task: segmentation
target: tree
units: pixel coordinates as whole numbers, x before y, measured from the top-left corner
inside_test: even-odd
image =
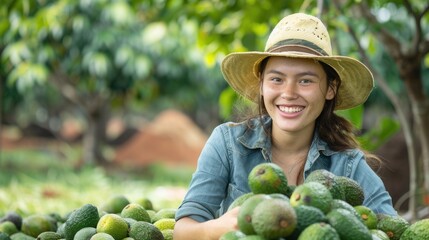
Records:
[[[423,79],[424,68],[429,50],[429,44],[427,24],[429,20],[429,3],[409,1],[363,1],[356,5],[335,0],[335,6],[341,15],[345,15],[345,9],[349,9],[352,14],[346,21],[347,25],[346,30],[357,45],[359,53],[366,64],[371,68],[377,82],[394,107],[400,121],[406,139],[410,169],[410,176],[409,209],[412,221],[418,218],[417,211],[423,204],[421,196],[427,196],[429,192],[429,146],[429,100]],[[370,56],[364,49],[362,39],[374,39],[378,41],[379,46],[388,58],[392,59],[397,70],[396,81],[402,81],[406,94],[394,91],[386,78],[385,69],[376,68],[375,56]],[[407,102],[402,98],[407,95]],[[364,29],[357,33],[356,29]]]
[[[193,47],[192,33],[194,24],[183,21],[166,24],[162,22],[162,9],[157,5],[159,1],[70,1],[66,0],[52,1],[22,1],[8,1],[1,9],[5,16],[3,21],[2,54],[8,85],[15,88],[28,99],[39,88],[46,95],[37,95],[43,99],[49,96],[59,96],[57,101],[46,101],[56,106],[49,106],[46,112],[50,112],[49,118],[61,118],[62,112],[68,111],[82,117],[86,125],[83,138],[83,162],[95,161],[99,163],[106,163],[101,150],[106,140],[106,125],[113,110],[130,106],[145,107],[156,101],[156,105],[181,105],[184,110],[197,109],[209,109],[203,100],[195,103],[195,99],[213,98],[220,81],[214,81],[221,75],[210,75],[203,66],[200,53]],[[44,121],[45,127],[53,130],[48,121]]]

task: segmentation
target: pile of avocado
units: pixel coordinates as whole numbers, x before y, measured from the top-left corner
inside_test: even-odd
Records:
[[[159,240],[171,240],[173,236],[173,231],[175,223],[174,217],[176,210],[175,208],[165,208],[158,210],[154,210],[151,201],[145,197],[134,202],[130,202],[124,195],[114,195],[99,207],[92,204],[86,204],[76,209],[74,209],[64,216],[55,213],[49,214],[34,214],[24,217],[13,211],[7,212],[4,216],[0,216],[0,240],[140,240],[144,239]]]
[[[287,185],[287,179],[280,167],[273,163],[264,163],[258,165],[250,172],[248,180],[251,191],[239,197],[230,205],[229,209],[240,206],[237,221],[239,230],[228,232],[221,236],[220,240],[250,239],[255,240],[290,240],[371,240],[375,239],[384,240],[418,240],[429,239],[429,219],[423,219],[411,224],[399,215],[378,214],[362,204],[365,198],[364,192],[360,185],[352,179],[342,176],[337,176],[326,170],[315,170],[305,179],[304,183],[298,186]]]

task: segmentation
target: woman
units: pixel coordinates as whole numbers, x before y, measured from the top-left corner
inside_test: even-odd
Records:
[[[367,163],[377,161],[376,157],[364,153],[357,144],[351,123],[335,114],[334,110],[353,108],[365,102],[373,87],[373,78],[371,72],[358,60],[343,56],[333,56],[327,29],[318,18],[300,13],[284,17],[275,27],[269,37],[264,52],[254,52],[234,53],[227,56],[222,63],[222,71],[226,80],[236,92],[258,104],[260,116],[238,123],[225,123],[215,128],[200,156],[197,170],[193,176],[188,193],[177,212],[174,239],[218,239],[223,233],[237,229],[237,220],[238,208],[225,212],[233,200],[250,190],[247,181],[247,176],[255,165],[265,162],[273,162],[282,167],[287,177],[288,185],[300,185],[308,174],[317,169],[325,169],[335,174],[352,178],[363,187],[365,195],[364,204],[372,209],[377,213],[396,214],[392,206],[392,201],[381,180]]]

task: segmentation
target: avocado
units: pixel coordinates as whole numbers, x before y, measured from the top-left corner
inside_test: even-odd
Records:
[[[306,205],[315,207],[320,209],[325,214],[330,211],[331,207],[331,203],[333,199],[331,194],[329,190],[322,184],[318,182],[308,182],[296,187],[290,198],[290,202],[293,207],[300,205]]]
[[[344,200],[348,203],[353,206],[363,205],[364,200],[365,198],[363,188],[354,180],[350,178],[343,176],[335,176],[335,181],[343,188],[344,194]]]
[[[264,194],[279,193],[286,194],[288,189],[288,183],[287,178],[281,167],[274,163],[270,162],[265,162],[267,163],[262,163],[255,166],[251,171],[248,176],[248,184],[252,193],[259,194]]]
[[[342,188],[340,184],[336,181],[336,175],[324,169],[319,169],[310,173],[306,178],[304,182],[308,182],[315,181],[320,183],[327,187],[329,191],[330,191],[333,198],[334,199],[338,199],[345,200],[345,195],[344,188]]]
[[[218,239],[221,240],[236,240],[241,239],[245,236],[246,236],[245,234],[238,230],[234,230],[236,231],[230,231],[226,233],[225,233]]]
[[[425,218],[427,219],[422,219],[410,225],[403,233],[400,238],[402,240],[420,240],[429,239],[429,218]]]
[[[129,236],[135,239],[143,239],[160,240],[164,240],[164,236],[163,236],[161,231],[152,224],[147,222],[139,221],[132,224],[131,225],[129,231]]]
[[[286,237],[290,235],[294,230],[297,224],[297,219],[295,211],[293,207],[287,202],[282,199],[274,198],[264,200],[257,205],[254,210],[252,216],[252,224],[254,229],[257,234],[265,238],[270,239],[276,239],[282,237]]]
[[[240,196],[234,200],[228,208],[228,211],[234,208],[242,205],[244,201],[248,199],[250,197],[254,195],[254,193],[253,192],[250,192],[246,193]]]
[[[409,222],[402,217],[398,215],[383,215],[378,221],[377,225],[377,229],[384,231],[389,237],[392,240],[399,240],[404,231],[410,226]]]
[[[294,207],[297,218],[297,225],[292,235],[296,238],[298,237],[303,230],[314,223],[327,222],[327,219],[325,214],[319,209],[315,207],[311,206],[304,205],[301,205]]]
[[[22,222],[23,219],[22,218],[19,214],[13,211],[9,211],[0,219],[0,223],[7,221],[9,221],[13,222],[18,230],[21,230]]]
[[[10,235],[5,234],[7,233],[0,232],[0,240],[11,240],[9,236]]]
[[[367,227],[369,229],[376,229],[377,227],[378,219],[376,214],[373,210],[366,206],[362,205],[357,205],[359,206],[355,206],[354,208],[363,222]]]
[[[327,223],[323,222],[319,223],[314,223],[309,226],[303,230],[301,234],[299,235],[298,240],[340,240],[340,237],[336,231],[332,226]]]
[[[97,224],[99,220],[99,216],[97,207],[91,204],[86,204],[81,207],[73,211],[67,219],[63,227],[64,235],[66,240],[73,240],[75,234],[81,229],[87,227],[92,227],[96,228]]]
[[[61,239],[61,236],[55,232],[49,231],[47,231],[42,233],[37,236],[36,240],[57,240]]]
[[[238,227],[240,231],[247,235],[250,235],[255,234],[255,231],[252,224],[252,215],[254,210],[258,204],[265,200],[271,198],[266,194],[255,194],[243,202],[238,212],[237,221]]]
[[[350,212],[344,209],[338,208],[340,209],[335,209],[330,211],[327,215],[328,221],[331,226],[336,230],[341,239],[354,240],[372,240],[372,236],[368,228],[354,215]]]

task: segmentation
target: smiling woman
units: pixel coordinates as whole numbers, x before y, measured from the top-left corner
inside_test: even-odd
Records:
[[[261,75],[262,80],[261,95],[263,98],[263,104],[271,118],[273,118],[275,125],[273,125],[272,132],[274,139],[280,134],[285,131],[290,134],[297,134],[301,135],[304,131],[308,133],[306,135],[311,137],[315,125],[315,121],[322,111],[325,100],[331,100],[334,96],[334,89],[328,87],[326,75],[321,65],[313,60],[281,57],[270,57],[264,70]],[[307,143],[311,140],[307,138]]]
[[[256,165],[266,162],[276,163],[285,173],[289,185],[300,185],[311,172],[320,169],[324,169],[336,175],[353,179],[364,189],[366,198],[364,204],[375,212],[395,215],[390,196],[381,180],[370,167],[367,161],[378,161],[375,156],[365,153],[359,146],[355,138],[352,124],[336,114],[335,110],[352,108],[365,102],[373,87],[373,77],[367,67],[358,60],[344,56],[333,56],[329,34],[323,23],[318,18],[305,14],[299,13],[287,16],[278,23],[267,40],[265,51],[233,53],[225,57],[221,65],[223,75],[231,87],[239,94],[258,105],[260,115],[237,123],[230,122],[222,124],[214,129],[199,157],[198,166],[190,185],[189,190],[176,214],[176,222],[174,239],[218,239],[223,234],[237,229],[237,216],[240,208],[227,209],[231,203],[240,196],[249,192],[248,175]]]

